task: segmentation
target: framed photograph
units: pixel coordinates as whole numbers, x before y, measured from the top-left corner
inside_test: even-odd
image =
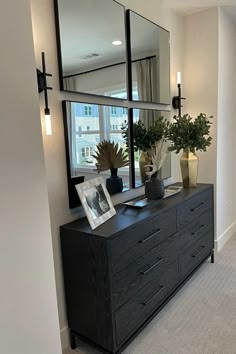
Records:
[[[105,186],[104,181],[102,177],[97,178],[93,179],[75,186],[81,201],[82,205],[84,209],[90,225],[92,229],[94,229],[103,223],[116,214],[116,212],[112,204],[110,196]]]

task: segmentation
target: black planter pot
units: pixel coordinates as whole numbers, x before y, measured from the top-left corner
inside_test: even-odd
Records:
[[[158,176],[158,172],[157,172],[151,176],[150,180],[149,180],[145,182],[145,193],[146,197],[150,200],[155,200],[163,198],[164,194],[164,185],[163,180],[159,179]]]
[[[111,169],[111,175],[110,177],[106,179],[106,186],[108,191],[110,195],[122,192],[123,188],[123,182],[121,177],[117,176],[117,170],[119,169]]]

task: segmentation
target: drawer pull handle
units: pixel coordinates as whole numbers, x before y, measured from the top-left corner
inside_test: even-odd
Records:
[[[201,225],[201,227],[197,230],[194,232],[192,232],[192,236],[193,234],[194,236],[198,234],[201,230],[205,228],[205,225]]]
[[[204,202],[202,202],[196,207],[191,209],[191,211],[194,211],[192,212],[196,211],[201,208],[204,204]]]
[[[191,256],[194,257],[194,258],[198,256],[200,253],[205,247],[206,246],[201,246],[196,253]]]
[[[156,232],[153,234],[149,236],[145,239],[144,240],[140,240],[139,243],[144,243],[148,241],[159,234],[161,231],[161,229],[158,229],[157,232]]]
[[[157,266],[163,261],[163,258],[160,258],[158,261],[149,268],[147,270],[143,271],[140,272],[141,275],[146,275],[148,273]]]
[[[154,300],[157,295],[159,295],[159,294],[164,288],[165,287],[161,285],[157,292],[155,293],[154,294],[150,299],[143,303],[141,304],[145,306],[147,305],[153,300]]]

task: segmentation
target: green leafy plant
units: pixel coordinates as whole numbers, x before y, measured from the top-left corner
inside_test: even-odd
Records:
[[[169,123],[164,117],[160,117],[155,121],[154,125],[149,127],[149,129],[146,128],[143,122],[139,121],[133,124],[133,130],[134,150],[137,151],[147,151],[154,147],[156,142],[160,141],[162,138],[167,136],[168,129]],[[129,139],[128,124],[126,121],[121,127],[122,131],[122,135],[125,140],[127,147],[129,147]]]
[[[181,149],[188,149],[193,153],[198,150],[205,151],[211,144],[212,138],[210,135],[210,129],[211,123],[209,119],[213,116],[207,117],[205,113],[200,113],[195,120],[188,114],[181,116],[174,116],[174,122],[169,125],[168,131],[167,135],[172,144],[169,150],[179,153]]]
[[[121,147],[120,149],[118,145],[113,142],[104,140],[97,145],[97,150],[95,155],[91,155],[97,160],[96,166],[98,172],[100,172],[108,170],[116,169],[127,166],[129,165],[129,161],[125,152]]]

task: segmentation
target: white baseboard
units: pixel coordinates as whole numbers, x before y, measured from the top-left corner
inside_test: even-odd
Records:
[[[215,248],[217,252],[221,250],[226,243],[233,235],[236,231],[236,221],[234,221],[224,232],[216,241],[215,239]]]
[[[69,342],[69,332],[68,327],[63,327],[65,328],[62,328],[60,332],[61,338],[62,351],[63,350],[64,350],[69,347],[70,343]]]

